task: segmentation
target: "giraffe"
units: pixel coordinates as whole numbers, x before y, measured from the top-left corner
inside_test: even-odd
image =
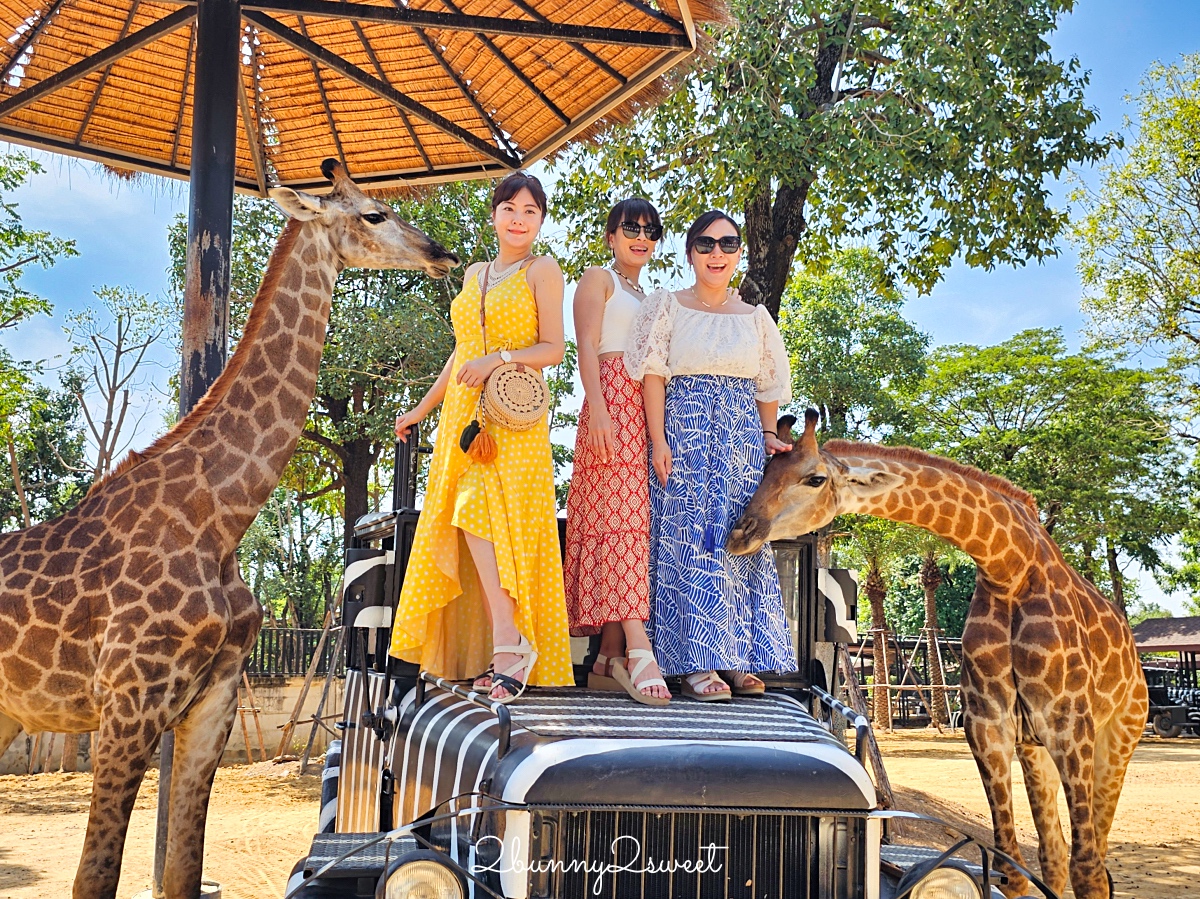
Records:
[[[213,777],[234,720],[240,672],[261,625],[262,609],[240,577],[235,552],[242,536],[273,490],[294,450],[313,396],[335,281],[343,266],[416,269],[441,278],[460,260],[381,203],[363,194],[331,159],[321,166],[334,188],[324,198],[278,187],[270,195],[290,218],[275,248],[236,351],[225,369],[191,413],[143,452],[132,454],[70,511],[51,521],[0,536],[0,753],[20,731],[98,732],[88,826],[73,889],[75,899],[115,897],[128,822],[140,783],[163,731],[173,728],[176,736],[163,890],[168,899],[199,897],[206,812]]]
[[[761,485],[731,533],[726,546],[732,553],[752,553],[767,539],[812,532],[845,513],[866,514],[923,527],[961,548],[978,563],[977,581],[962,639],[965,730],[991,809],[996,847],[1021,862],[1013,816],[1011,766],[1014,753],[1020,758],[1039,839],[1038,855],[1044,882],[1060,895],[1069,879],[1077,899],[1100,899],[1111,894],[1105,863],[1109,833],[1126,769],[1146,722],[1148,695],[1130,628],[1122,613],[1069,565],[1042,525],[1033,497],[1000,477],[916,449],[834,440],[819,448],[814,434],[819,414],[809,409],[803,434],[790,452],[776,456],[768,466]],[[1058,785],[1065,790],[1072,833],[1069,855],[1058,814]],[[1029,892],[1029,880],[1006,864],[1009,897]],[[796,419],[789,417],[779,423],[789,428]]]

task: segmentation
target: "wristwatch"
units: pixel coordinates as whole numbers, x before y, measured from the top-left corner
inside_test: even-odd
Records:
[[[511,363],[512,359],[511,353],[507,349],[503,349],[499,351],[499,355],[502,361],[502,363],[507,364]]]

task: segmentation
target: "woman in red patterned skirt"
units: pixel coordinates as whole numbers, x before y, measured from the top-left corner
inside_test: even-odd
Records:
[[[601,635],[599,655],[589,677],[589,688],[625,691],[642,704],[666,705],[670,696],[656,662],[643,624],[649,618],[649,526],[648,445],[641,384],[629,377],[622,359],[630,328],[644,295],[638,279],[663,233],[658,211],[646,200],[635,198],[620,201],[609,214],[605,238],[615,258],[609,267],[590,267],[580,280],[573,299],[579,370],[586,394],[579,421],[572,478],[567,502],[566,591],[571,634],[577,636]]]

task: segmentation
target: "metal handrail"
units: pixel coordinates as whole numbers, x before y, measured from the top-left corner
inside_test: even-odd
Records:
[[[425,683],[434,686],[490,711],[497,716],[499,728],[497,758],[502,758],[509,750],[511,734],[511,713],[506,705],[490,699],[486,695],[473,690],[468,691],[458,684],[433,675],[423,669],[418,676],[414,706],[419,709],[424,699]]]
[[[842,715],[855,729],[856,734],[855,757],[865,768],[865,755],[870,732],[870,724],[867,718],[852,708],[846,705],[822,688],[815,685],[810,685],[809,690],[813,697],[832,712],[836,712]]]

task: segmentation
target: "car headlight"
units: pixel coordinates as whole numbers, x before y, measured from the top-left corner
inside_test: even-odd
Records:
[[[957,867],[941,867],[933,870],[919,881],[910,894],[911,899],[980,899],[981,893],[979,885],[969,873]]]
[[[401,862],[384,875],[376,892],[376,899],[463,899],[464,893],[461,880],[455,872],[437,860],[425,857]]]

